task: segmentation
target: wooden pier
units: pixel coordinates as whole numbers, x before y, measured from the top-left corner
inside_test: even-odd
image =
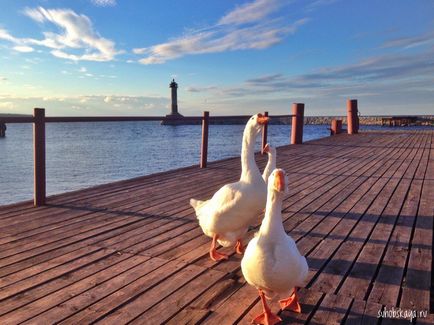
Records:
[[[261,310],[256,290],[245,283],[240,270],[240,256],[231,254],[229,261],[212,262],[208,255],[210,239],[204,236],[188,203],[190,198],[208,199],[222,184],[237,180],[240,173],[239,157],[210,163],[206,169],[190,167],[47,198],[45,206],[35,208],[31,202],[0,207],[0,324],[85,324],[89,323],[114,324],[249,324],[253,316]],[[434,195],[434,131],[370,132],[351,135],[343,134],[295,145],[278,148],[278,165],[289,173],[290,187],[283,206],[284,225],[308,260],[310,268],[308,285],[300,293],[302,314],[284,311],[280,314],[285,323],[334,324],[396,324],[396,319],[378,319],[379,311],[400,308],[406,310],[429,311],[432,280],[432,255]],[[420,317],[412,322],[419,324],[432,324],[434,316],[428,314],[427,318]],[[263,168],[266,157],[257,155],[258,162]],[[408,319],[402,320],[402,324],[409,324]]]

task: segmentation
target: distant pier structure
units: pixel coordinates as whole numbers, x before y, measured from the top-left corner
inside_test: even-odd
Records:
[[[161,124],[164,125],[178,125],[193,124],[197,124],[197,122],[195,123],[186,119],[184,120],[184,116],[183,115],[179,113],[178,109],[177,94],[178,85],[175,81],[174,79],[173,79],[169,86],[171,90],[171,110],[170,114],[167,114],[164,120],[162,120]]]
[[[394,116],[390,117],[383,117],[381,122],[382,126],[405,126],[416,125],[417,120],[418,122],[418,117],[416,116]]]

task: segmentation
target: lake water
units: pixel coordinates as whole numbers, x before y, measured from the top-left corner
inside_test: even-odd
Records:
[[[200,155],[201,125],[185,126],[162,126],[157,122],[118,122],[88,123],[48,123],[46,127],[46,163],[47,191],[48,195],[70,191],[119,180],[126,179],[181,167],[198,164]],[[33,195],[33,169],[32,124],[8,124],[7,134],[6,138],[0,138],[0,205],[31,199]],[[212,161],[240,155],[243,125],[210,125],[209,138],[208,161]],[[275,146],[288,145],[291,127],[286,125],[269,125],[268,141]],[[329,136],[328,125],[305,125],[304,130],[304,141]],[[257,151],[261,147],[258,138]]]

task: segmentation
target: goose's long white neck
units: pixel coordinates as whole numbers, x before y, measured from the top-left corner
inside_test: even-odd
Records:
[[[273,170],[276,168],[276,159],[274,154],[268,154],[268,161],[264,170],[262,176],[266,184],[268,182],[268,178]]]
[[[256,137],[252,137],[246,129],[243,135],[242,145],[241,158],[242,171],[240,180],[243,181],[250,182],[257,177],[261,178],[260,172],[255,160],[254,155],[254,150]]]
[[[280,236],[286,234],[282,222],[281,212],[282,208],[282,198],[273,190],[270,194],[270,190],[268,191],[265,215],[260,228],[260,235],[272,239],[276,239]]]

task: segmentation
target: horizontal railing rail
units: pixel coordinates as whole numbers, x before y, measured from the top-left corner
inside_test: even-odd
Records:
[[[0,117],[0,123],[8,124],[13,123],[32,123],[34,122],[34,118],[33,116],[17,117],[11,117],[7,116],[5,117]]]
[[[68,117],[62,116],[45,116],[45,109],[41,108],[35,108],[33,116],[0,116],[0,126],[12,123],[33,123],[34,169],[34,206],[40,206],[45,205],[46,199],[46,166],[45,147],[46,143],[45,126],[46,123],[63,123],[86,122],[116,122],[139,121],[165,121],[170,122],[175,126],[177,121],[195,121],[202,124],[202,139],[201,148],[200,167],[204,168],[207,166],[209,127],[210,122],[238,121],[247,121],[252,115],[210,116],[209,112],[204,112],[203,116],[165,117],[167,116],[72,116]],[[279,118],[292,118],[292,126],[291,144],[301,143],[302,139],[304,110],[299,109],[304,104],[293,104],[293,114],[283,115],[268,115],[268,111],[263,113],[272,119]],[[267,134],[268,126],[263,127],[262,142],[262,150],[267,142]]]
[[[165,116],[77,116],[79,117],[71,116],[70,117],[64,116],[46,116],[43,120],[47,123],[62,123],[85,122],[117,122],[140,121],[161,121],[166,120],[177,121],[202,121],[204,117],[198,116],[170,117],[169,119]],[[0,123],[10,124],[11,123],[34,123],[34,116],[26,116],[24,117],[0,117]],[[233,115],[229,116],[209,116],[209,121],[215,121],[238,120],[247,119],[251,117],[251,115]],[[290,118],[294,116],[292,113],[288,115],[273,115],[269,118]]]

